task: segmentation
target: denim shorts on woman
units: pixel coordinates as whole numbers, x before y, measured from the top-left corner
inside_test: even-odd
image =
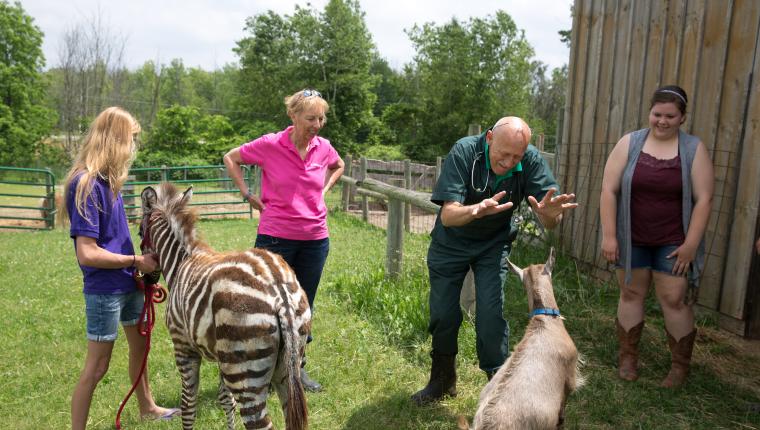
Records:
[[[134,293],[122,294],[85,294],[86,315],[87,319],[86,326],[88,340],[99,342],[114,342],[117,337],[119,321],[124,326],[135,326],[139,320],[143,308],[144,298],[144,293],[137,289]]]
[[[632,246],[631,259],[631,269],[637,269],[646,268],[654,271],[672,274],[673,267],[677,259],[677,257],[665,258],[679,247],[676,245],[663,245],[661,246]],[[624,268],[622,265],[618,264],[616,268]]]

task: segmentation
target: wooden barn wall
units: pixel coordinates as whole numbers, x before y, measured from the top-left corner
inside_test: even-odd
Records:
[[[597,269],[597,276],[609,276],[611,272],[600,254],[601,230],[599,216],[599,199],[604,166],[608,154],[623,134],[646,126],[651,94],[660,85],[677,84],[687,91],[689,102],[684,130],[701,138],[710,151],[716,174],[713,208],[706,234],[707,256],[699,300],[700,306],[719,312],[723,327],[745,335],[748,301],[749,269],[753,261],[753,248],[760,196],[760,102],[758,98],[758,35],[760,31],[760,1],[753,0],[575,0],[567,95],[561,147],[558,151],[558,174],[564,190],[576,193],[580,206],[567,217],[560,227],[561,246],[574,257]]]

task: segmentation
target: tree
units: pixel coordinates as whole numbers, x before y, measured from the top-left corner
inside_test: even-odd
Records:
[[[161,66],[153,61],[146,61],[144,64],[132,72],[128,73],[125,94],[126,94],[124,106],[136,117],[141,124],[142,128],[147,131],[151,129],[155,120],[156,115],[160,107],[160,92],[162,81],[161,70]]]
[[[297,88],[315,84],[294,79],[298,75],[297,66],[300,60],[308,68],[310,58],[300,58],[296,51],[298,27],[290,21],[295,20],[303,27],[310,28],[316,27],[316,18],[311,12],[296,6],[296,17],[282,17],[271,11],[247,19],[244,31],[250,35],[238,41],[235,51],[240,58],[241,68],[238,81],[238,95],[236,102],[237,109],[240,113],[234,116],[234,122],[239,129],[244,127],[247,122],[258,120],[271,120],[279,127],[287,124],[288,119],[284,111],[283,98]]]
[[[377,52],[364,21],[364,15],[357,0],[331,0],[319,16],[314,10],[297,6],[293,15],[280,16],[271,11],[248,18],[245,31],[250,35],[237,42],[236,52],[240,57],[239,101],[238,108],[242,113],[234,119],[239,130],[248,122],[257,120],[272,121],[282,128],[289,123],[283,104],[283,98],[301,88],[315,88],[321,92],[330,105],[328,124],[323,133],[341,153],[356,152],[358,142],[365,141],[374,123],[372,111],[376,99],[372,89],[375,81],[369,69]]]
[[[534,61],[532,65],[531,76],[531,109],[529,117],[529,123],[533,131],[534,135],[543,134],[547,137],[546,145],[548,150],[552,149],[557,133],[562,131],[557,129],[558,123],[564,109],[566,87],[567,83],[567,65],[553,69],[550,81],[546,76],[547,65],[539,61]]]
[[[414,159],[428,161],[446,153],[458,138],[465,134],[470,123],[489,125],[504,115],[526,116],[529,109],[529,90],[530,68],[529,58],[533,56],[533,50],[508,14],[499,10],[494,17],[472,18],[466,24],[454,19],[441,26],[426,23],[421,27],[416,25],[407,32],[417,52],[410,73],[417,90],[415,101],[419,130],[415,141],[403,142],[405,152]]]
[[[371,130],[374,118],[372,110],[377,98],[372,91],[376,81],[370,73],[371,61],[377,56],[374,44],[364,21],[364,14],[361,10],[358,0],[331,0],[327,5],[322,15],[322,36],[324,47],[321,63],[324,73],[323,84],[326,89],[326,97],[331,106],[328,128],[325,133],[334,143],[337,150],[346,153],[356,153],[358,142],[365,141]]]
[[[123,65],[123,55],[126,44],[124,36],[112,33],[110,27],[98,9],[87,21],[75,24],[65,32],[59,48],[59,64],[56,68],[54,86],[51,90],[55,104],[60,114],[58,128],[65,133],[66,139],[64,145],[71,156],[78,151],[79,135],[85,131],[91,121],[103,109],[109,105],[120,104],[124,97],[126,72]]]
[[[20,3],[16,2],[12,5],[4,0],[0,0],[0,164],[26,166],[32,164],[41,148],[41,138],[47,135],[55,122],[55,113],[44,105],[44,95],[45,83],[41,73],[45,60],[41,49],[43,33],[33,22],[33,18],[26,14]]]

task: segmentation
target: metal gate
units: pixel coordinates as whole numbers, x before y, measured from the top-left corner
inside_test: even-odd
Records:
[[[0,228],[34,230],[55,229],[55,216],[57,212],[55,197],[55,186],[56,180],[54,174],[48,169],[37,169],[0,166]]]
[[[233,215],[242,215],[246,214],[253,219],[253,211],[250,205],[242,199],[238,190],[227,175],[225,165],[207,165],[205,166],[191,166],[136,168],[130,169],[128,180],[125,184],[122,193],[126,212],[129,220],[135,220],[140,218],[140,194],[145,187],[159,184],[161,182],[171,182],[179,188],[193,186],[193,199],[189,205],[198,207],[198,217],[205,218]],[[243,165],[243,178],[250,190],[257,190],[260,183],[260,169]]]

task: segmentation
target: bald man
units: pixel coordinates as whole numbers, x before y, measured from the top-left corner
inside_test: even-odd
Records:
[[[430,380],[425,388],[411,396],[418,405],[435,402],[447,395],[456,396],[455,357],[458,351],[457,338],[462,319],[459,301],[463,281],[469,269],[474,272],[476,291],[476,347],[480,367],[490,379],[508,357],[508,323],[503,317],[503,287],[507,272],[504,262],[518,233],[511,217],[522,201],[527,200],[541,223],[547,229],[553,228],[561,221],[563,212],[576,207],[574,194],[558,194],[559,188],[551,171],[537,149],[529,143],[532,133],[525,121],[517,117],[504,117],[483,134],[459,139],[449,152],[430,200],[441,206],[432,234],[427,258],[430,280],[430,318],[429,331],[432,336],[432,366]]]

